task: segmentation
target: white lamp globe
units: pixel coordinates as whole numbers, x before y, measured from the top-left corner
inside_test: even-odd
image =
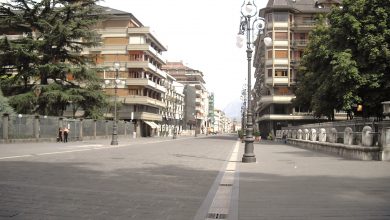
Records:
[[[271,46],[272,44],[272,39],[269,37],[265,37],[264,40],[264,44],[267,46]]]
[[[119,70],[120,66],[121,65],[117,62],[115,62],[114,65],[115,70]]]
[[[246,15],[252,15],[252,14],[256,9],[254,5],[249,1],[246,5],[245,7]]]

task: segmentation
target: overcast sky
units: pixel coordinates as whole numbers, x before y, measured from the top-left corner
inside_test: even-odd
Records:
[[[169,61],[182,61],[191,68],[197,69],[203,72],[206,83],[206,87],[209,92],[214,92],[215,96],[215,107],[222,110],[231,102],[240,99],[241,90],[243,85],[246,81],[247,71],[247,64],[245,48],[240,49],[236,47],[236,38],[238,31],[240,16],[240,10],[243,0],[105,0],[101,5],[132,13],[142,23],[154,30],[156,36],[169,50],[162,55]],[[268,0],[254,0],[259,9],[264,7]]]

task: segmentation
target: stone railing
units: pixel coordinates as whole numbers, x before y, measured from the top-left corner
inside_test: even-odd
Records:
[[[283,140],[287,143],[310,149],[336,154],[346,158],[365,160],[390,160],[390,120],[380,122],[350,121],[331,123],[312,124],[292,127],[285,127],[280,130],[276,131],[276,140]]]

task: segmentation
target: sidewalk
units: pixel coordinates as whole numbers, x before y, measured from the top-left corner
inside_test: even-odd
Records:
[[[390,213],[390,162],[348,160],[298,148],[275,142],[262,141],[261,143],[255,143],[255,153],[258,163],[240,163],[238,219],[242,220],[277,219],[389,219]],[[243,155],[244,144],[241,145],[239,154]]]

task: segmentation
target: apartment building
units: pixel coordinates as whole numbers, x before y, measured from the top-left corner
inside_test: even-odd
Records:
[[[308,35],[315,25],[315,19],[318,14],[324,14],[329,12],[332,5],[339,5],[342,1],[334,0],[269,0],[266,8],[260,9],[260,16],[266,18],[266,27],[263,35],[260,35],[256,42],[254,62],[256,80],[253,92],[255,118],[258,128],[263,136],[284,126],[295,125],[317,121],[308,111],[308,106],[292,107],[292,99],[296,97],[293,92],[293,88],[296,84],[296,77],[300,59],[308,42]],[[273,40],[273,44],[267,48],[262,41],[265,36],[270,36]]]
[[[189,120],[194,118],[195,121],[195,126],[197,130],[196,132],[205,134],[207,130],[207,123],[209,103],[208,100],[208,93],[205,87],[205,82],[203,78],[203,74],[201,71],[193,69],[184,65],[183,62],[168,62],[161,68],[169,74],[176,78],[177,82],[193,87],[195,90],[195,108],[193,112],[194,117],[187,114],[192,114],[190,109],[187,109],[185,118]],[[190,106],[189,104],[185,106]]]
[[[161,123],[160,130],[160,136],[172,136],[175,131],[179,133],[182,129],[183,118],[184,112],[184,95],[183,91],[184,89],[184,85],[177,82],[176,83],[176,79],[169,74],[167,74],[167,78],[165,79],[164,84],[167,90],[167,91],[163,97],[163,101],[166,105],[162,111],[162,117],[163,119]]]
[[[166,85],[167,75],[161,68],[166,63],[161,53],[167,50],[165,46],[158,40],[149,27],[145,27],[139,20],[130,13],[106,7],[103,7],[103,11],[106,15],[106,19],[97,25],[96,29],[101,36],[102,44],[97,47],[84,49],[84,53],[89,55],[96,61],[96,66],[105,70],[98,72],[103,81],[114,82],[116,71],[114,68],[114,63],[119,63],[120,65],[118,77],[120,82],[117,86],[117,100],[122,104],[118,110],[118,119],[123,120],[132,120],[134,124],[137,136],[154,136],[159,134],[162,117],[166,105],[164,98],[167,91]],[[109,95],[114,95],[115,84],[112,83],[105,86],[105,90]]]

